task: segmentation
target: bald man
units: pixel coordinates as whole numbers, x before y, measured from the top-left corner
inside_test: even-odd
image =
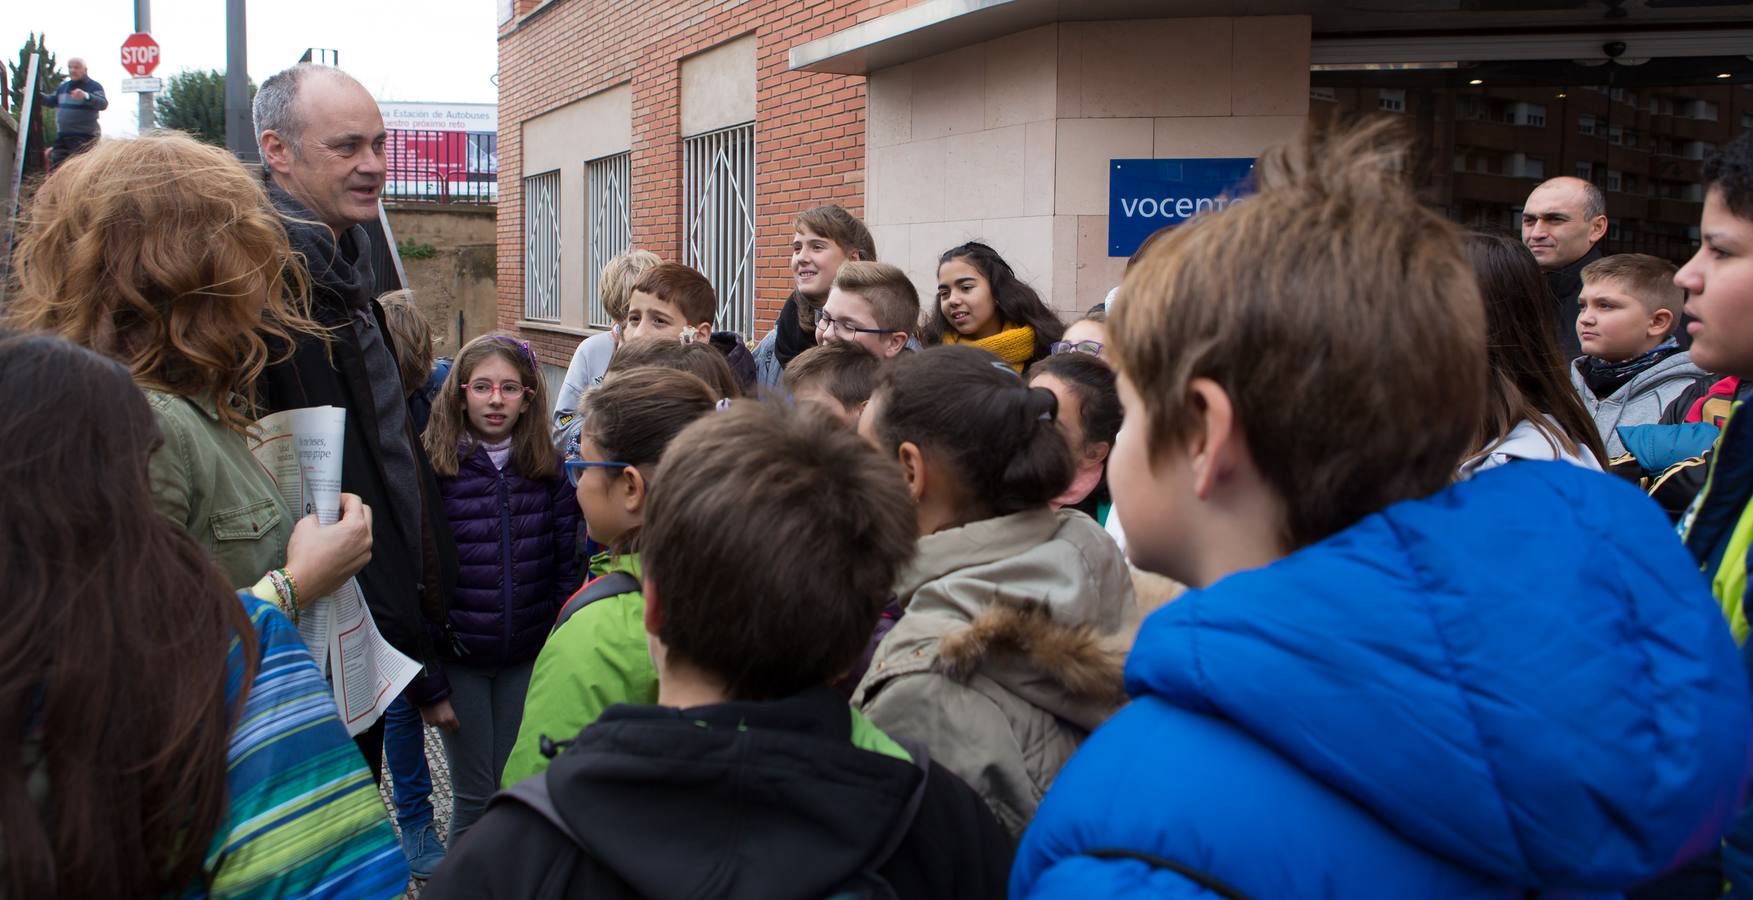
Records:
[[[1583,354],[1575,326],[1579,310],[1578,300],[1582,286],[1581,270],[1602,255],[1597,245],[1608,230],[1605,197],[1597,186],[1581,179],[1565,176],[1547,180],[1534,189],[1525,203],[1521,223],[1523,240],[1546,275],[1549,288],[1557,303],[1558,337],[1561,349],[1567,362]]]
[[[42,105],[57,109],[57,136],[50,148],[51,165],[57,167],[64,161],[88,148],[99,139],[101,132],[98,119],[101,111],[107,108],[108,101],[101,84],[90,78],[84,60],[74,57],[67,64],[69,78],[51,93],[39,95]]]
[[[441,630],[456,571],[456,551],[430,463],[413,429],[383,309],[377,301],[369,238],[362,224],[375,220],[386,173],[386,131],[376,102],[360,83],[339,69],[303,63],[264,80],[254,102],[254,124],[269,197],[286,222],[290,242],[309,267],[312,317],[326,332],[293,334],[292,354],[267,367],[257,381],[258,402],[264,413],[310,406],[336,406],[346,409],[341,488],[359,495],[373,511],[372,559],[356,578],[381,635],[403,652],[427,665],[430,677],[418,679],[404,694],[435,724],[455,728],[432,634]],[[357,738],[375,776],[382,753],[381,722]]]

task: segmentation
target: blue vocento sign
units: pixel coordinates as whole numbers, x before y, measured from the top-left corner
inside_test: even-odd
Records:
[[[1223,207],[1246,191],[1254,160],[1250,158],[1204,158],[1196,159],[1116,159],[1110,161],[1109,257],[1131,256],[1148,236],[1163,227],[1181,224],[1200,212]]]

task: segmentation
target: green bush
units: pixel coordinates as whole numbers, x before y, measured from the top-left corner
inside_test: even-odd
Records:
[[[427,259],[434,258],[438,252],[432,244],[424,243],[416,243],[409,241],[398,241],[398,252],[403,259]]]

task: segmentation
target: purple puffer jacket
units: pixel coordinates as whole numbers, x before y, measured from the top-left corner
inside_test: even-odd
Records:
[[[563,477],[539,481],[523,478],[510,460],[504,472],[495,468],[486,450],[476,445],[460,459],[456,477],[438,479],[444,508],[455,538],[459,573],[449,612],[449,636],[438,644],[445,659],[486,668],[535,659],[554,623],[559,608],[576,586],[575,534],[581,518],[574,491]]]

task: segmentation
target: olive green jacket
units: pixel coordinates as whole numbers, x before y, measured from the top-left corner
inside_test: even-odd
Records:
[[[296,521],[281,500],[274,481],[252,454],[246,438],[222,425],[213,403],[148,389],[146,394],[164,441],[151,457],[149,468],[154,508],[195,538],[219,566],[232,586],[245,589],[257,583],[267,571],[285,565],[287,545]]]
[[[906,612],[881,642],[852,700],[877,727],[894,737],[926,744],[934,761],[958,775],[978,792],[1013,837],[1021,834],[1056,775],[1086,736],[1124,703],[1123,662],[1139,623],[1130,575],[1122,552],[1100,526],[1079,511],[1042,508],[945,530],[919,539],[917,556],[899,578],[895,591]]]

